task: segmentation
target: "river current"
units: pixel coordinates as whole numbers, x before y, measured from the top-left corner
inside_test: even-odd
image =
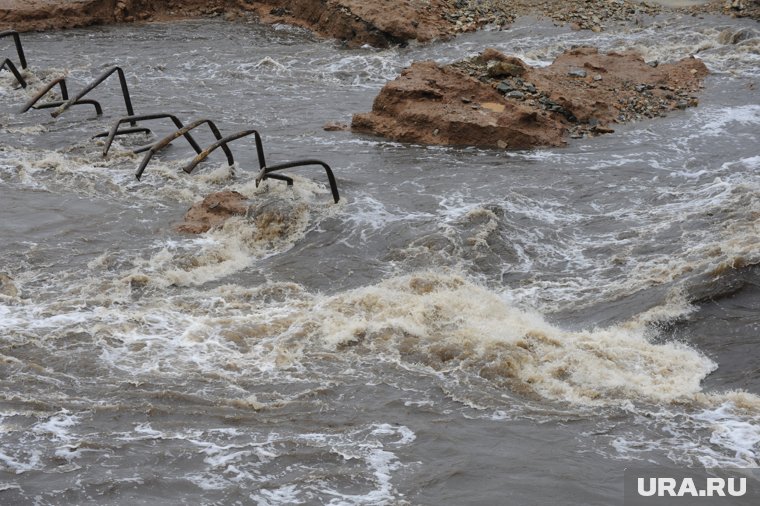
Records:
[[[760,150],[760,32],[755,22],[716,17],[664,17],[594,35],[527,19],[504,31],[484,31],[429,45],[384,50],[346,48],[290,27],[211,19],[23,34],[31,89],[15,89],[9,72],[0,76],[0,266],[13,286],[0,297],[0,504],[62,504],[552,504],[621,504],[624,468],[636,465],[757,468],[760,461]],[[520,152],[411,145],[321,128],[327,122],[349,123],[352,113],[368,111],[381,86],[414,60],[452,62],[491,46],[541,66],[575,44],[610,50],[638,49],[648,61],[668,62],[695,54],[710,70],[698,107],[619,127],[613,135],[571,141],[567,147]],[[181,139],[155,157],[139,182],[133,176],[141,157],[129,150],[171,132],[171,124],[152,121],[155,136],[118,137],[107,158],[102,158],[103,140],[90,139],[125,113],[115,77],[90,94],[105,106],[102,118],[83,105],[53,119],[47,110],[16,112],[43,83],[65,74],[72,94],[113,64],[124,68],[137,113],[169,112],[183,119],[213,118],[225,134],[252,127],[260,130],[269,162],[320,157],[334,169],[343,199],[334,205],[323,171],[295,168],[292,188],[272,179],[256,187],[256,155],[251,141],[236,141],[233,169],[217,151],[190,176],[179,170],[194,153]],[[244,216],[197,237],[173,229],[193,202],[222,189],[290,208],[291,224],[265,229]],[[201,144],[211,144],[212,136],[198,129]],[[2,49],[13,56],[13,45],[4,38]]]

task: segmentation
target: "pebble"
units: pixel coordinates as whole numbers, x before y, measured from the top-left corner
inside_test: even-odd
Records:
[[[522,92],[515,90],[505,94],[509,98],[519,99],[523,99],[525,95]]]
[[[585,70],[581,69],[574,69],[568,72],[568,76],[575,77],[584,78],[587,76],[587,72]]]

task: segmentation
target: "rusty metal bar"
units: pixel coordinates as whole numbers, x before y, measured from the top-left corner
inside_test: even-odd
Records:
[[[157,113],[144,115],[122,117],[114,123],[109,132],[99,134],[94,137],[100,137],[107,136],[107,140],[102,154],[106,157],[115,136],[129,134],[139,132],[151,132],[146,128],[130,128],[118,130],[119,125],[127,122],[134,124],[138,121],[143,121],[167,118],[171,119],[178,129],[183,129],[184,125],[176,116],[166,113]],[[202,149],[188,131],[183,134],[196,153],[200,153]],[[150,146],[139,148],[136,153],[150,149]]]
[[[27,68],[27,63],[19,35],[16,31],[11,30],[9,31],[4,31],[0,32],[0,38],[11,36],[13,37],[19,59],[22,70]]]
[[[322,166],[327,174],[333,198],[335,203],[338,203],[340,199],[336,180],[331,168],[324,162],[314,159],[305,159],[278,164],[262,168],[256,178],[256,187],[263,180],[268,178],[281,179],[275,175],[270,175],[270,172],[301,166],[318,165]]]
[[[4,68],[8,68],[14,76],[23,89],[27,87],[27,83],[21,75],[14,64],[11,60],[6,58],[4,62],[0,66],[0,71]]]
[[[86,99],[78,101],[73,105],[81,105],[85,104],[89,105],[93,105],[95,109],[98,116],[102,115],[102,109],[101,105],[97,101],[90,99]],[[45,109],[50,108],[57,107],[65,103],[62,99],[61,101],[48,102],[34,107],[36,109]]]
[[[61,105],[57,110],[52,112],[51,116],[55,118],[59,116],[72,106],[78,102],[86,95],[99,85],[114,73],[118,73],[121,88],[128,116],[134,116],[134,112],[125,75],[122,69],[118,65],[110,68],[87,86],[74,97]],[[136,122],[132,121],[131,126],[136,126]]]
[[[209,127],[216,139],[221,140],[222,136],[219,130],[213,121],[208,119],[200,119],[170,134],[149,147],[135,174],[136,177],[139,181],[148,164],[155,153],[169,145],[174,140],[185,135],[192,130],[207,123]],[[227,157],[228,165],[234,165],[234,158],[232,153],[228,146],[224,143],[222,147]],[[145,151],[145,149],[140,149],[140,151]],[[199,149],[197,152],[201,152]]]
[[[285,181],[287,184],[287,186],[293,186],[294,182],[294,180],[290,177],[284,175],[278,174],[269,174],[264,178],[269,179],[273,179]],[[258,181],[256,185],[258,188]]]
[[[57,107],[69,100],[66,82],[64,77],[59,77],[47,84],[19,110],[19,113],[26,113],[30,108],[39,109]],[[60,88],[61,96],[63,100],[35,105],[38,102],[57,84]],[[74,105],[89,104],[95,107],[97,115],[102,115],[102,108],[96,100],[79,100]]]
[[[259,132],[252,129],[235,133],[218,140],[217,142],[206,148],[201,152],[190,162],[183,169],[187,174],[192,173],[196,166],[204,160],[216,149],[220,147],[226,147],[228,143],[250,135],[254,135],[260,170],[256,178],[256,186],[264,179],[272,178],[286,181],[290,187],[293,183],[292,178],[277,174],[269,174],[272,172],[294,167],[314,165],[319,165],[323,167],[327,174],[333,198],[336,204],[340,199],[336,180],[331,168],[326,163],[319,160],[311,159],[287,162],[267,167],[265,160],[261,138]]]
[[[262,168],[265,166],[265,162],[262,143],[259,133],[255,130],[251,129],[235,133],[223,138],[218,139],[218,141],[205,149],[201,152],[187,165],[183,169],[186,173],[190,174],[198,164],[204,160],[215,150],[220,147],[224,148],[228,148],[227,144],[233,141],[253,134],[255,138],[255,141],[259,163],[259,167]]]
[[[54,86],[58,85],[60,86],[61,94],[63,100],[68,100],[68,93],[66,83],[64,77],[59,77],[46,85],[19,110],[19,113],[25,113],[30,109],[50,91]]]

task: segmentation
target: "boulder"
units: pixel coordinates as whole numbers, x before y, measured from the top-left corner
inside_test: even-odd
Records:
[[[568,137],[579,137],[611,132],[610,124],[660,116],[670,110],[699,103],[695,95],[708,71],[699,59],[688,58],[672,64],[657,65],[645,62],[640,54],[633,52],[602,54],[595,48],[583,47],[564,52],[548,67],[532,68],[517,58],[488,49],[475,58],[443,66],[430,61],[414,63],[396,79],[386,84],[374,101],[371,112],[353,115],[352,131],[378,135],[399,141],[429,144],[473,146],[515,149],[563,145]],[[497,66],[501,69],[522,69],[515,72],[493,72]]]
[[[183,222],[177,226],[177,230],[188,233],[197,234],[203,233],[222,224],[231,217],[247,215],[248,207],[248,198],[236,191],[223,191],[210,194],[201,201],[196,203],[186,212]]]

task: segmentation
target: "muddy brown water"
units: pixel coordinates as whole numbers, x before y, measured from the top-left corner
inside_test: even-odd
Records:
[[[225,133],[258,127],[270,162],[317,157],[335,169],[343,200],[333,205],[323,172],[297,169],[293,189],[274,182],[255,188],[255,150],[245,139],[234,145],[238,164],[231,172],[218,152],[190,177],[179,170],[192,153],[181,141],[154,159],[140,183],[132,175],[140,159],[127,150],[152,138],[121,138],[104,160],[101,142],[89,139],[124,113],[115,82],[92,93],[106,108],[101,119],[87,109],[73,109],[54,121],[46,111],[14,113],[32,91],[14,90],[8,73],[0,74],[0,270],[12,278],[18,296],[0,296],[0,504],[523,504],[621,504],[624,468],[645,463],[685,467],[757,467],[760,457],[759,273],[760,249],[760,32],[752,21],[689,17],[652,19],[646,24],[592,35],[524,19],[508,31],[486,31],[423,47],[348,50],[293,28],[211,20],[95,28],[23,35],[33,87],[64,72],[75,90],[114,63],[124,67],[137,113],[172,111],[184,120],[213,117]],[[452,61],[491,46],[542,65],[572,45],[594,42],[606,50],[640,49],[648,61],[666,61],[696,54],[712,69],[698,107],[618,128],[612,136],[572,141],[567,148],[521,152],[417,146],[320,128],[328,121],[348,122],[352,113],[368,110],[379,88],[413,60]],[[192,202],[223,188],[293,208],[291,227],[260,229],[244,217],[201,236],[184,236],[171,229]],[[170,132],[169,124],[154,122],[156,137]]]

